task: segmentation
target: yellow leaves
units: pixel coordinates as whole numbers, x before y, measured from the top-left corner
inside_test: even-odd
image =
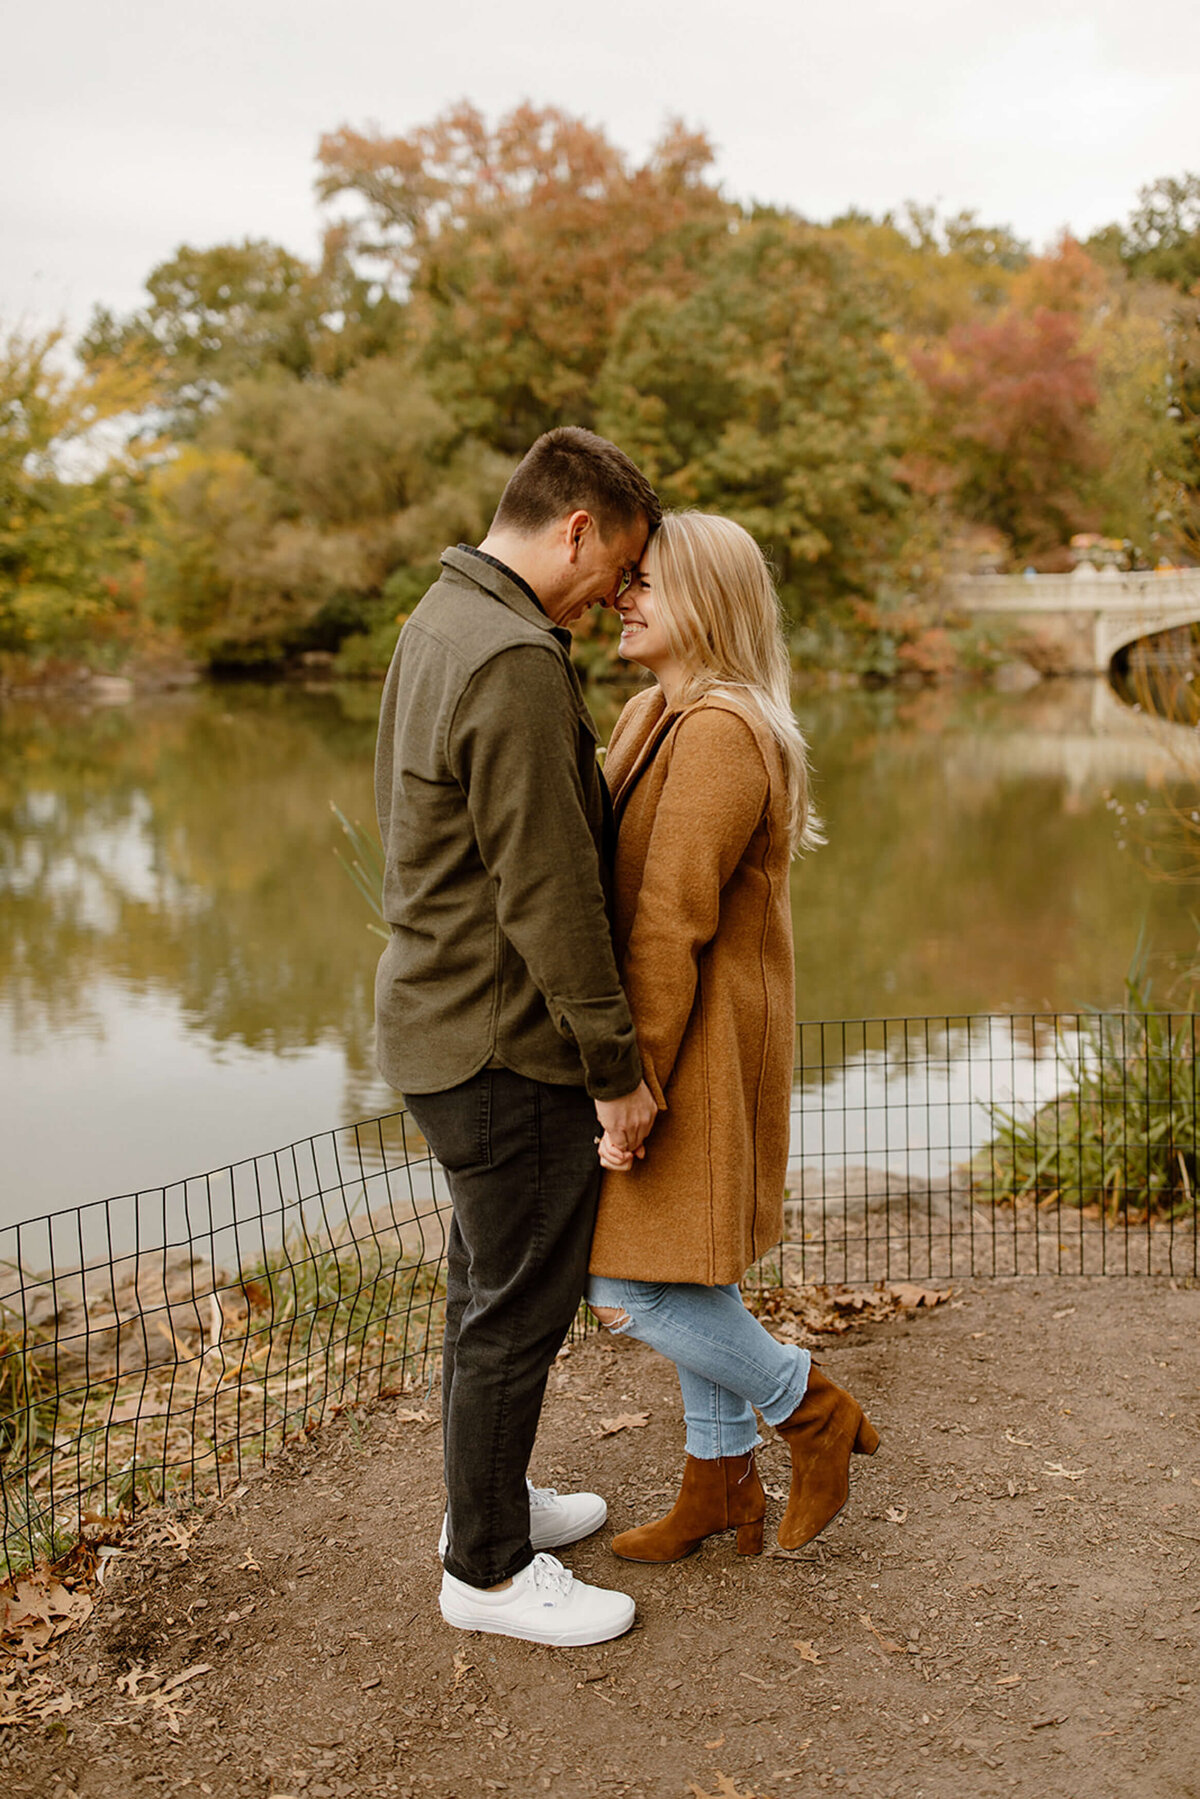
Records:
[[[616,1434],[624,1430],[642,1428],[648,1424],[650,1413],[624,1413],[612,1418],[601,1419],[599,1429],[594,1433],[597,1438],[602,1438]]]
[[[820,1657],[813,1641],[798,1640],[793,1643],[793,1647],[797,1652],[802,1662],[817,1666],[822,1666]]]

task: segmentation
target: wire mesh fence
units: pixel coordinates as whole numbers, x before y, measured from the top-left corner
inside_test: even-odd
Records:
[[[9,1226],[0,1233],[0,1458],[4,1573],[64,1549],[84,1527],[174,1495],[188,1502],[229,1485],[287,1441],[348,1405],[389,1391],[429,1398],[437,1367],[449,1198],[444,1179],[410,1119],[399,1111],[187,1180]],[[1131,1013],[836,1021],[798,1029],[784,1245],[753,1278],[800,1284],[1032,1274],[1200,1274],[1196,1196],[1196,1022],[1193,1017]]]

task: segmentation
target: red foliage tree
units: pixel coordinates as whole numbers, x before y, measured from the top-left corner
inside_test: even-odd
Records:
[[[913,484],[930,492],[949,492],[963,517],[1003,530],[1018,555],[1032,555],[1060,544],[1090,523],[1087,490],[1102,455],[1091,421],[1098,401],[1094,355],[1079,348],[1080,314],[1038,306],[1028,315],[1011,306],[994,321],[955,327],[939,347],[909,351],[912,366],[927,390],[930,406],[924,443],[905,465]]]

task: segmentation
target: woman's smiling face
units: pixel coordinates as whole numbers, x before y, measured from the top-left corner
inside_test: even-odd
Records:
[[[629,586],[614,604],[623,624],[619,647],[622,656],[645,667],[660,677],[663,670],[671,665],[674,659],[662,622],[657,613],[651,577],[644,562],[635,573]]]

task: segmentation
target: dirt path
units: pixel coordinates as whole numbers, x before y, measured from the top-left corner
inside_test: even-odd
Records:
[[[618,1563],[606,1548],[610,1531],[666,1508],[680,1462],[677,1394],[664,1366],[640,1345],[590,1338],[556,1366],[533,1474],[545,1484],[595,1486],[609,1497],[611,1526],[564,1556],[577,1573],[635,1594],[639,1619],[629,1637],[594,1649],[556,1650],[451,1631],[436,1613],[440,1432],[411,1397],[346,1416],[207,1515],[145,1521],[114,1562],[105,1601],[52,1671],[73,1706],[58,1722],[9,1728],[0,1755],[6,1795],[303,1795],[305,1799],[556,1794],[777,1799],[823,1791],[923,1799],[1017,1793],[1073,1799],[1181,1799],[1200,1794],[1200,1578],[1200,1294],[1156,1279],[970,1283],[928,1317],[859,1328],[821,1348],[818,1359],[865,1401],[885,1440],[873,1461],[856,1461],[847,1512],[806,1550],[740,1560],[725,1537],[666,1570]],[[775,1441],[760,1458],[777,1519],[786,1477],[786,1451]],[[649,1423],[597,1438],[600,1419],[643,1412]]]

